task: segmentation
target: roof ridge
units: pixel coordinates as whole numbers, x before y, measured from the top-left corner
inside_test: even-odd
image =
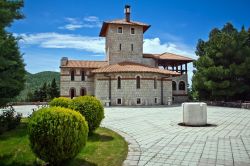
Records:
[[[185,56],[174,53],[169,52],[165,52],[159,55],[160,56],[161,56],[165,54],[170,54],[178,56],[185,58],[187,58],[194,59],[186,56]]]
[[[99,60],[95,61],[97,60],[67,60],[70,61],[79,61],[92,62],[109,62],[107,61],[103,61]]]

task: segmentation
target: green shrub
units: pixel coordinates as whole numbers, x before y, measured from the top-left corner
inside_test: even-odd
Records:
[[[33,114],[29,121],[29,125],[28,129],[29,137],[31,148],[36,155],[41,159],[48,162],[52,165],[58,165],[62,164],[62,162],[73,158],[79,153],[81,149],[85,146],[88,134],[88,127],[86,122],[84,118],[81,114],[77,112],[67,108],[57,107],[51,107],[47,108],[42,108],[35,112]]]
[[[53,107],[51,106],[57,106],[61,107],[68,108],[69,105],[71,101],[71,99],[64,97],[60,97],[58,98],[54,98],[50,103],[49,101],[49,106]]]
[[[10,107],[10,108],[3,110],[2,111],[4,112],[0,113],[0,134],[1,134],[6,131],[16,128],[20,123],[22,116],[22,114],[18,113],[17,114],[13,107]]]
[[[97,128],[99,127],[101,122],[104,117],[104,109],[100,101],[96,98],[92,96],[83,96],[79,97],[73,98],[69,106],[71,109],[78,111],[83,115],[88,123],[89,131],[91,133]]]

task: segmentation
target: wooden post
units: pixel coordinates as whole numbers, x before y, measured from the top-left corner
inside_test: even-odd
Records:
[[[181,65],[181,75],[183,73],[182,64]]]
[[[187,63],[185,63],[185,69],[187,75]]]

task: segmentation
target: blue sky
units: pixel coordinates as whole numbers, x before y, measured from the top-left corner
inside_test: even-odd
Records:
[[[16,21],[8,30],[24,38],[19,43],[28,72],[34,73],[42,71],[59,71],[59,64],[61,57],[67,56],[71,59],[88,60],[102,60],[105,58],[104,47],[104,39],[98,37],[102,21],[115,19],[124,17],[123,9],[125,4],[131,5],[132,10],[131,19],[137,21],[148,23],[152,26],[144,35],[144,52],[151,53],[157,53],[170,52],[196,58],[194,53],[197,42],[200,38],[206,40],[211,29],[215,27],[221,28],[226,23],[231,21],[239,30],[243,24],[246,28],[250,27],[250,14],[249,10],[250,0],[239,0],[237,1],[227,0],[160,0],[64,0],[26,0],[24,8],[22,10],[26,19]],[[191,64],[189,67],[192,70]]]

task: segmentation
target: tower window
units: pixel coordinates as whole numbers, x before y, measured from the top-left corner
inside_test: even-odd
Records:
[[[72,69],[70,73],[71,77],[71,81],[74,81],[75,79],[75,70]]]
[[[123,31],[122,27],[118,27],[117,32],[118,33],[122,34],[123,32]]]
[[[155,76],[154,81],[154,89],[157,89],[157,78]]]
[[[81,81],[85,81],[85,71],[81,71]]]
[[[133,44],[131,44],[131,51],[133,51]]]
[[[117,79],[117,89],[121,89],[121,78],[120,75]]]
[[[135,34],[135,28],[131,28],[131,34]]]
[[[136,79],[136,88],[139,89],[140,89],[140,76],[137,76]]]
[[[122,46],[120,42],[119,47],[120,52],[121,50]]]

